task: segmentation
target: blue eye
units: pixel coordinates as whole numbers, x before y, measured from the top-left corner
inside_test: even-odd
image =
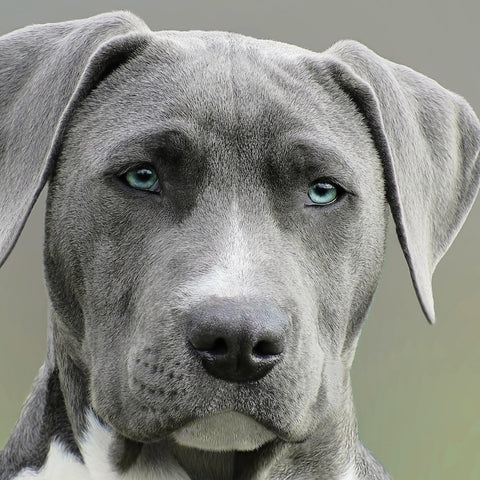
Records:
[[[141,190],[159,193],[159,180],[157,175],[154,169],[146,166],[142,166],[131,170],[124,174],[123,179],[130,187]]]
[[[335,202],[338,198],[340,194],[340,188],[333,184],[325,181],[320,181],[311,185],[308,191],[308,195],[310,202],[306,203],[306,205],[317,205],[321,206],[328,205]]]

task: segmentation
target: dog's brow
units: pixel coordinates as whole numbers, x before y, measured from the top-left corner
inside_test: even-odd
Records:
[[[355,174],[355,169],[345,155],[334,145],[321,142],[311,138],[296,138],[290,140],[286,148],[286,158],[291,159],[294,157],[298,166],[302,166],[306,168],[317,165],[321,167],[335,165],[351,175]]]
[[[191,148],[191,143],[186,133],[178,129],[173,128],[170,128],[159,131],[138,133],[115,143],[109,150],[107,157],[113,161],[120,159],[130,158],[134,157],[140,160],[150,161],[156,159],[160,159],[164,161],[170,161],[178,156],[181,152]]]

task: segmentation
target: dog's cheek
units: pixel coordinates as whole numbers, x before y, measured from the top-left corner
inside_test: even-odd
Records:
[[[121,204],[102,190],[100,185],[85,179],[74,180],[68,172],[68,162],[58,172],[49,195],[48,222],[46,254],[47,281],[57,321],[63,324],[62,328],[75,335],[83,346],[82,351],[75,354],[89,370],[96,383],[93,389],[93,395],[98,394],[107,406],[116,398],[121,398],[118,393],[126,371],[125,357],[121,352],[128,351],[128,339],[134,327],[131,315],[131,310],[142,269],[148,261],[145,257],[144,239],[148,237],[147,228],[139,225],[143,222],[148,225],[149,213],[135,217],[128,204]],[[114,405],[113,410],[118,409],[119,405]]]
[[[347,373],[350,367],[361,325],[366,315],[378,282],[383,261],[388,207],[384,199],[382,173],[371,161],[362,160],[363,164],[361,187],[357,187],[355,193],[348,194],[336,203],[326,207],[313,207],[305,208],[302,216],[296,216],[295,220],[300,241],[299,256],[305,276],[309,279],[310,288],[315,298],[318,341],[326,356],[326,362],[338,363]],[[339,375],[339,383],[343,382],[344,375]]]

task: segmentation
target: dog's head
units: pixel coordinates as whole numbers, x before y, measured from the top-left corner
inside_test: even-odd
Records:
[[[49,177],[45,254],[47,282],[52,305],[50,361],[57,363],[66,391],[84,407],[88,405],[121,436],[150,443],[171,434],[182,444],[210,450],[252,450],[276,437],[289,442],[303,441],[321,424],[339,423],[350,404],[349,372],[360,328],[377,284],[383,258],[387,210],[390,206],[420,301],[429,320],[434,321],[431,273],[463,222],[478,189],[480,130],[478,120],[464,101],[418,73],[386,61],[355,42],[341,42],[322,55],[279,43],[223,33],[154,33],[130,14],[113,14],[82,21],[31,28],[3,37],[0,78],[2,199],[0,210],[3,257],[12,247],[38,193]]]

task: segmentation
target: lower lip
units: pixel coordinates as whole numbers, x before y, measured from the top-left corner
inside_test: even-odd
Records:
[[[273,440],[277,437],[274,433],[249,416],[233,411],[227,411],[199,418],[187,424],[173,433],[173,437],[178,444],[187,447],[210,451],[252,451]]]

